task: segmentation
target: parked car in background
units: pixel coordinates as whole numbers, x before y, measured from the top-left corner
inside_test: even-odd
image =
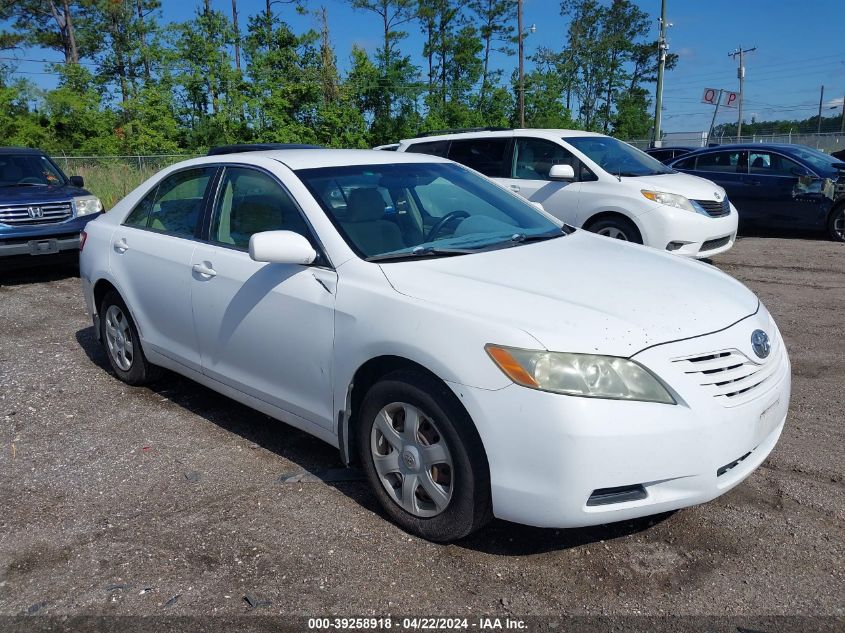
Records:
[[[647,154],[655,158],[661,162],[667,164],[679,157],[694,151],[697,148],[691,147],[653,147],[644,150]]]
[[[672,162],[671,167],[680,171],[712,180],[726,191],[738,210],[740,221],[743,225],[787,229],[826,230],[831,238],[838,241],[845,241],[845,164],[832,156],[806,146],[782,144],[736,144],[698,150]]]
[[[403,528],[434,541],[457,540],[494,517],[541,526],[568,527],[602,524],[676,509],[711,500],[736,486],[764,461],[782,433],[790,399],[790,366],[783,340],[769,312],[746,287],[717,269],[567,227],[528,202],[469,169],[439,157],[374,151],[311,149],[208,156],[176,164],[148,180],[88,229],[79,271],[85,300],[113,371],[133,386],[154,379],[158,365],[166,367],[337,446],[345,463],[359,463],[385,512]]]
[[[0,147],[0,257],[21,256],[38,256],[78,251],[81,232],[89,221],[100,215],[103,210],[100,200],[85,189],[82,176],[67,177],[51,158],[40,150],[14,147]]]
[[[567,223],[605,236],[642,244],[684,256],[704,258],[729,250],[735,241],[737,216],[723,190],[708,181],[678,173],[634,147],[605,135],[573,130],[529,129],[507,130],[496,129],[432,135],[402,141],[397,151],[421,153],[446,157],[472,168],[533,202],[542,204],[546,211]]]

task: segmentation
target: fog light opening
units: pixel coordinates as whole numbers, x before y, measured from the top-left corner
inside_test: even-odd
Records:
[[[676,241],[672,241],[667,244],[666,249],[668,251],[674,251],[678,250],[687,244],[689,244],[689,242]]]
[[[620,503],[645,499],[649,495],[642,484],[632,485],[598,489],[594,490],[587,501],[587,506],[596,506]]]

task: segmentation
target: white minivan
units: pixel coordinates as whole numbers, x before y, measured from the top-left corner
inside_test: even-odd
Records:
[[[512,130],[479,130],[459,133],[437,134],[402,141],[396,151],[430,154],[445,157],[476,170],[534,202],[541,203],[546,211],[565,222],[606,236],[638,243],[689,257],[706,258],[728,250],[734,245],[739,217],[723,188],[705,179],[677,172],[630,145],[608,136],[585,131],[558,129],[516,129]]]

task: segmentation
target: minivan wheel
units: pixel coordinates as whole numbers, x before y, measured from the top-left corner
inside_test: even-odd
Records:
[[[159,376],[159,369],[148,362],[143,352],[137,330],[124,301],[115,291],[110,291],[104,298],[100,307],[100,336],[105,348],[110,365],[120,379],[131,385],[140,385],[149,383]]]
[[[608,237],[639,244],[643,243],[640,233],[636,226],[629,220],[620,216],[613,216],[599,219],[589,224],[586,228],[589,231]]]
[[[492,518],[490,495],[489,469],[480,439],[468,416],[449,389],[434,377],[418,371],[402,370],[388,375],[373,386],[366,395],[360,410],[357,440],[360,461],[368,481],[387,514],[404,529],[429,540],[443,542],[459,539],[480,528]]]
[[[833,210],[829,218],[828,225],[828,231],[832,240],[836,241],[845,242],[845,204],[842,204]]]

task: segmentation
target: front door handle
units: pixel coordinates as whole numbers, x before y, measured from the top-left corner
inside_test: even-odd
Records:
[[[121,238],[113,244],[114,250],[119,253],[125,253],[128,249],[128,244],[125,238]]]
[[[216,276],[216,272],[211,266],[210,262],[205,262],[193,265],[192,270],[199,275],[207,278],[211,278]]]
[[[508,186],[512,191],[516,192],[520,192],[520,188],[519,186],[515,184],[512,184]]]

